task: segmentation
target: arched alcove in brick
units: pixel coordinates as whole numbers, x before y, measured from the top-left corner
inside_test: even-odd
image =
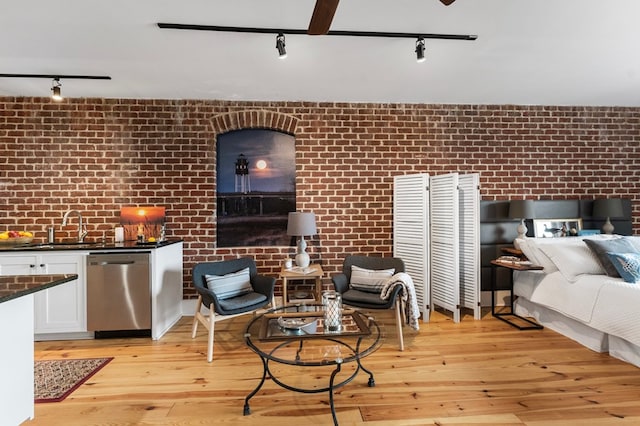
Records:
[[[246,111],[231,112],[218,115],[212,118],[213,129],[216,135],[235,130],[246,129],[254,129],[258,128],[274,130],[294,135],[298,124],[298,119],[291,115],[272,111],[260,110],[244,110]]]

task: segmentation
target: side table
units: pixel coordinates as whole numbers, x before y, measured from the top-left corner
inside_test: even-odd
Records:
[[[288,280],[294,280],[315,279],[315,300],[317,304],[320,300],[322,289],[322,277],[324,276],[324,272],[320,264],[312,264],[305,268],[295,267],[287,269],[283,266],[279,275],[283,282],[283,305],[288,305]]]
[[[494,278],[491,281],[491,312],[494,317],[508,324],[521,330],[543,329],[543,326],[535,322],[528,318],[523,317],[516,314],[513,309],[513,278],[511,281],[509,289],[510,293],[509,299],[510,303],[508,312],[495,312],[495,294],[496,290]],[[518,262],[504,261],[497,259],[490,262],[494,268],[499,267],[510,269],[512,271],[543,270],[542,266],[530,264],[523,264]],[[509,317],[514,317],[531,325],[524,325],[524,326],[510,320]]]

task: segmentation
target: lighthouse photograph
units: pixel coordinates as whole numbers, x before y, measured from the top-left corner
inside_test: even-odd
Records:
[[[292,135],[267,129],[245,129],[225,133],[217,137],[217,247],[265,246],[277,246],[288,245],[290,238],[286,234],[287,218],[288,212],[295,210],[295,139]]]

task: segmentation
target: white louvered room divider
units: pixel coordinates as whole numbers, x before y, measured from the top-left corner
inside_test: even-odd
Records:
[[[402,258],[415,284],[419,305],[423,315],[423,321],[428,321],[430,313],[434,306],[439,306],[452,312],[454,321],[459,323],[461,307],[473,310],[475,319],[481,319],[479,211],[480,202],[479,175],[451,173],[431,177],[427,174],[415,174],[394,177],[394,256]]]
[[[453,312],[454,322],[460,322],[459,243],[459,211],[458,188],[458,173],[452,173],[444,175],[432,176],[430,180],[430,237],[431,277],[430,284],[432,305],[442,307]]]
[[[429,196],[428,192],[429,174],[415,174],[394,177],[394,193],[393,198],[394,220],[394,240],[393,250],[394,256],[402,259],[405,264],[406,273],[410,275],[414,284],[418,305],[422,313],[422,318],[425,322],[429,320],[430,297],[429,286],[429,232],[428,228],[429,206]]]
[[[479,174],[461,174],[459,178],[459,218],[460,282],[460,299],[462,307],[472,309],[474,313],[474,319],[481,319],[480,257],[480,231],[479,227],[480,217],[480,197]]]

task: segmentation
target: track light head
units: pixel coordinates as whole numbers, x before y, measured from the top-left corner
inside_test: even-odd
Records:
[[[52,96],[51,96],[53,100],[58,102],[63,100],[63,98],[61,94],[61,84],[59,78],[54,78],[53,81],[51,91],[52,89]]]
[[[416,61],[420,63],[425,61],[425,42],[424,38],[420,37],[416,40],[416,46],[415,50],[416,54]]]
[[[281,59],[287,58],[287,54],[285,46],[285,37],[283,33],[279,33],[276,38],[276,47],[278,51],[279,57]]]

